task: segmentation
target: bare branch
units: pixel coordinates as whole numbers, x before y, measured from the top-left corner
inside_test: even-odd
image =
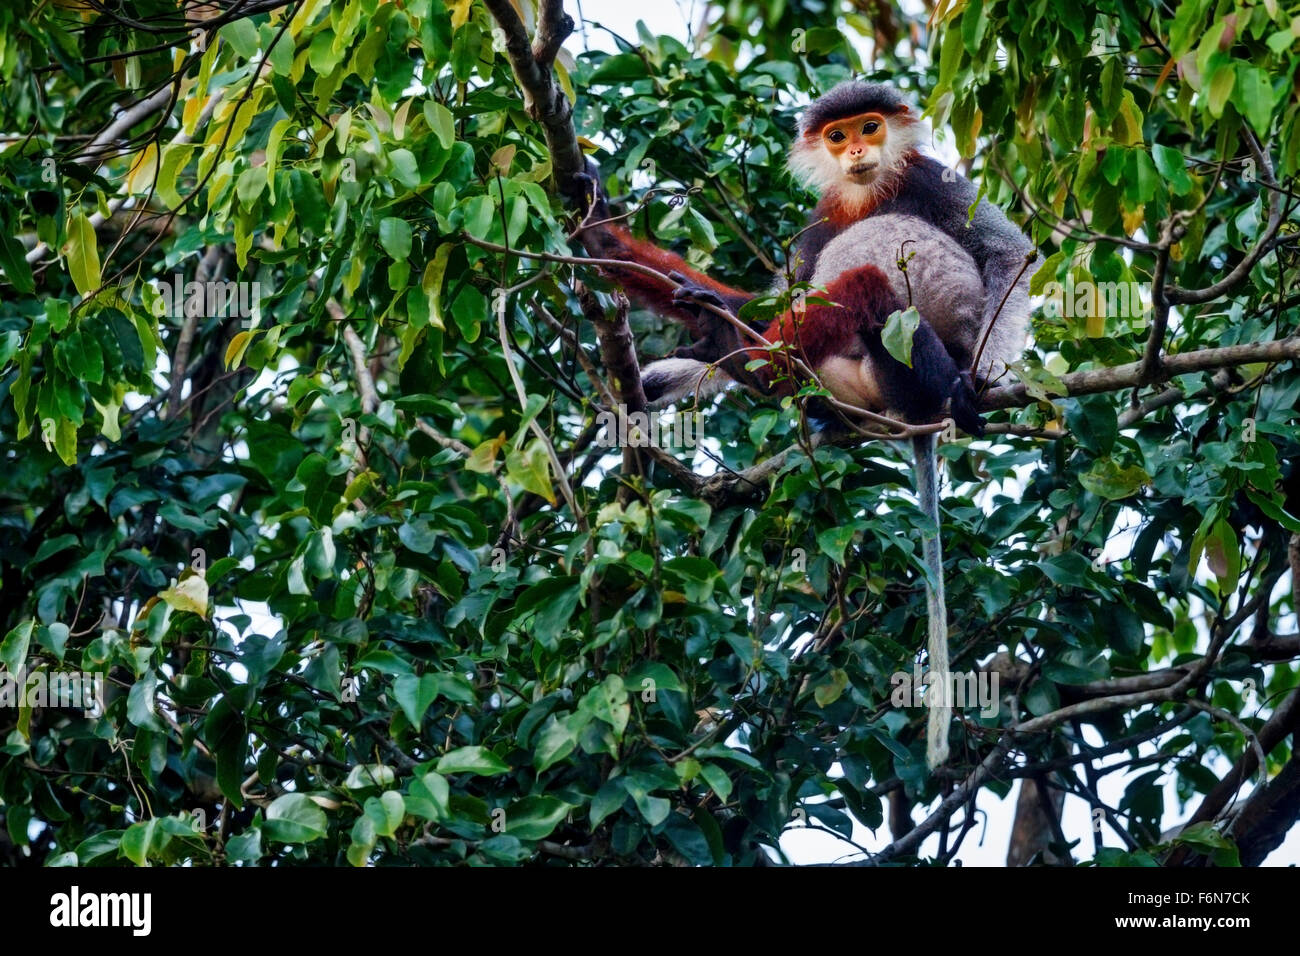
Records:
[[[1170,306],[1166,286],[1167,269],[1172,246],[1182,232],[1176,232],[1176,222],[1172,217],[1161,224],[1161,233],[1157,248],[1151,284],[1153,311],[1152,325],[1145,348],[1139,375],[1139,384],[1148,384],[1158,379],[1161,372],[1161,353],[1168,324]]]
[[[574,21],[563,12],[562,0],[546,0],[543,6],[536,44],[530,44],[526,29],[510,0],[485,0],[486,5],[505,35],[506,51],[529,115],[541,124],[551,158],[556,183],[565,189],[585,167],[585,160],[581,152],[572,120],[572,107],[553,76],[550,66],[562,42],[573,31]]]
[[[540,12],[540,20],[532,49],[532,54],[539,68],[543,70],[549,70],[564,41],[574,30],[574,20],[564,11],[563,0],[542,0]]]
[[[452,450],[466,458],[472,457],[473,449],[459,440],[443,434],[421,419],[416,418],[415,423],[416,427],[429,438],[444,448]]]
[[[171,371],[167,399],[167,418],[175,418],[180,409],[182,398],[181,394],[188,370],[189,359],[198,324],[198,314],[185,314],[171,361]],[[195,281],[203,284],[214,278],[220,278],[223,270],[223,248],[219,245],[209,246],[201,258],[195,274]]]

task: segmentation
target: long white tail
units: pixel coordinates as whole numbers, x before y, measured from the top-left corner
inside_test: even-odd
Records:
[[[952,713],[950,700],[951,684],[940,528],[936,445],[935,434],[914,436],[913,443],[918,492],[922,509],[932,522],[936,530],[923,536],[922,543],[923,560],[928,572],[926,585],[927,597],[928,632],[927,650],[931,680],[926,694],[928,713],[926,765],[932,770],[944,763],[948,756],[948,731]]]
[[[642,370],[642,384],[652,411],[691,397],[700,400],[707,399],[735,384],[733,379],[723,370],[693,359],[677,358],[666,358],[651,363]]]

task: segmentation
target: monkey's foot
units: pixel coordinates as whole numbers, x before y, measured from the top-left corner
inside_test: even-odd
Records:
[[[978,397],[974,389],[970,371],[964,371],[959,373],[953,384],[950,400],[950,413],[955,423],[964,431],[976,437],[981,437],[985,434],[986,423],[978,408]]]
[[[705,335],[688,346],[679,346],[670,353],[670,358],[691,360],[706,363],[716,362],[721,356],[722,352],[718,348],[712,336]]]

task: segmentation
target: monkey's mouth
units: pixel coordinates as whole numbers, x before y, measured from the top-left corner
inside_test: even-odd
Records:
[[[852,178],[860,180],[869,180],[874,177],[879,163],[870,163],[864,162],[855,164],[848,169],[848,175]]]

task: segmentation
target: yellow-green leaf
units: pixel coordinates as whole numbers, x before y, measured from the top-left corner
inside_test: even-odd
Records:
[[[154,187],[154,182],[159,166],[159,152],[156,143],[150,143],[139,153],[126,178],[126,188],[129,193],[136,194],[148,193]]]
[[[437,250],[434,256],[425,267],[421,281],[421,287],[428,297],[429,304],[430,324],[439,329],[446,328],[441,306],[442,285],[448,259],[453,247],[453,243],[444,243]]]
[[[160,593],[158,597],[169,606],[178,611],[188,611],[206,618],[208,609],[209,597],[208,585],[204,576],[197,573],[188,573],[183,578]]]
[[[67,238],[61,250],[67,259],[70,273],[75,286],[81,295],[86,296],[101,286],[101,271],[97,248],[97,240],[93,226],[84,214],[79,213],[68,222]]]
[[[244,330],[233,336],[227,348],[224,359],[225,368],[230,369],[241,363],[244,354],[252,340],[254,332],[250,330]]]

